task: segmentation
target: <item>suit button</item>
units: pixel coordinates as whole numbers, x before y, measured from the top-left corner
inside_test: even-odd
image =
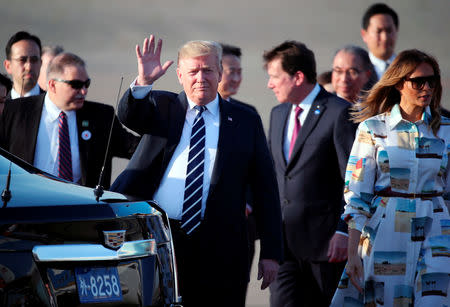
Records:
[[[287,199],[283,199],[283,204],[287,205],[288,203],[289,205],[289,200]]]
[[[285,180],[291,180],[292,179],[291,176],[285,176]]]

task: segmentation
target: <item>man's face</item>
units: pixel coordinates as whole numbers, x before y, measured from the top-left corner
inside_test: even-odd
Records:
[[[242,80],[242,74],[241,76],[242,71],[240,58],[234,55],[226,55],[222,57],[223,74],[221,82],[219,83],[219,87],[218,91],[223,98],[227,98],[237,93],[239,89],[240,84]]]
[[[359,57],[351,53],[348,53],[344,51],[339,51],[336,55],[333,62],[332,77],[332,83],[337,95],[345,99],[350,102],[355,102],[358,98],[360,92],[364,85],[368,82],[370,75],[370,71],[365,71]]]
[[[51,101],[60,109],[66,111],[76,110],[80,109],[83,105],[88,91],[84,85],[81,89],[74,89],[71,85],[61,81],[53,80],[56,79],[60,79],[68,81],[75,80],[79,80],[83,82],[87,81],[89,78],[85,68],[83,67],[70,65],[65,67],[63,75],[57,76],[51,76],[49,83],[48,92],[50,96]]]
[[[276,58],[267,64],[267,72],[269,76],[269,80],[267,86],[269,88],[273,91],[277,99],[280,103],[284,103],[288,102],[295,103],[297,102],[294,94],[296,88],[298,84],[298,77],[289,75],[286,71],[283,70],[280,58]]]
[[[4,61],[5,70],[10,74],[13,80],[13,88],[20,94],[28,92],[35,86],[38,78],[41,65],[39,46],[33,40],[21,40],[12,45],[11,50],[11,58]]]
[[[38,81],[39,84],[42,89],[46,90],[47,88],[47,75],[46,77],[47,69],[48,67],[50,62],[55,56],[52,55],[48,53],[44,53],[46,54],[43,54],[41,60],[42,60],[42,64],[40,70]]]
[[[363,41],[367,44],[368,48],[373,55],[378,58],[383,60],[387,60],[391,57],[394,52],[397,35],[397,29],[391,16],[386,14],[379,14],[371,16],[367,30],[362,29],[361,34]]]
[[[181,59],[178,66],[177,71],[178,80],[183,87],[188,98],[198,105],[205,105],[215,99],[217,94],[218,84],[220,82],[222,74],[217,58],[213,53],[208,55]]]

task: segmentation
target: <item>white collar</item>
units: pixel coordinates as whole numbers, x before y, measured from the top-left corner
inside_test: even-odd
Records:
[[[36,83],[36,85],[28,92],[24,94],[24,97],[35,96],[40,94],[40,88],[38,83]],[[20,94],[16,92],[14,88],[12,88],[10,94],[12,99],[20,98],[21,97]]]
[[[218,114],[219,110],[219,97],[217,93],[216,96],[211,102],[210,102],[205,105],[206,109],[214,116],[215,116]],[[194,107],[198,105],[196,104],[187,97],[188,102],[189,106],[188,111],[193,110]]]

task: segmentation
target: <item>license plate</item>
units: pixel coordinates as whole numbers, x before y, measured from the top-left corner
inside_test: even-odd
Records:
[[[105,302],[122,301],[122,294],[118,272],[116,267],[97,267],[93,268],[75,268],[75,274],[79,298],[81,303]]]

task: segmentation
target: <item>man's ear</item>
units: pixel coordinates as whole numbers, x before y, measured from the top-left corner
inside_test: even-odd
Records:
[[[48,85],[47,91],[50,92],[54,93],[56,92],[56,88],[55,87],[56,81],[52,79],[49,79],[48,82],[47,87]]]
[[[295,84],[296,86],[300,86],[304,81],[305,80],[305,76],[302,71],[298,71],[294,74]]]
[[[11,61],[6,59],[3,64],[5,69],[7,72],[7,73],[11,75],[11,68],[10,70]]]
[[[182,74],[179,67],[178,66],[176,71],[178,79],[178,80],[181,86],[182,84],[183,86],[182,79]]]
[[[361,31],[360,31],[362,39],[366,44],[367,46],[367,31],[365,29],[361,29]]]

